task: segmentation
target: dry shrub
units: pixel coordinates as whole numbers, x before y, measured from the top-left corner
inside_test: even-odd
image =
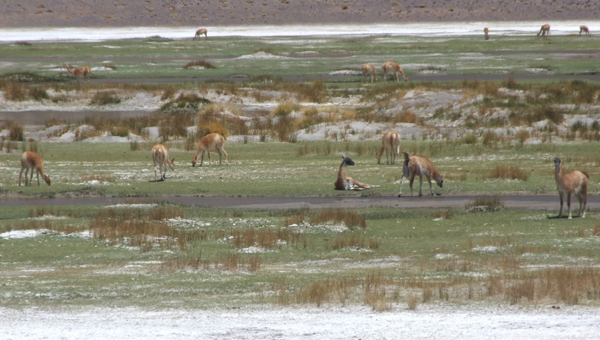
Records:
[[[34,87],[30,87],[28,93],[31,98],[37,101],[42,101],[46,99],[50,99],[50,98],[46,90],[46,89],[36,86],[32,86]]]
[[[415,114],[411,112],[407,111],[403,111],[392,119],[393,122],[398,123],[411,123],[419,125],[422,125],[423,120]]]
[[[124,137],[128,137],[129,135],[129,128],[126,126],[116,126],[111,129],[111,135],[113,136]]]
[[[477,139],[478,139],[476,135],[472,134],[466,134],[463,138],[463,143],[470,145],[473,145],[477,143]]]
[[[292,225],[298,225],[304,222],[305,222],[305,214],[306,210],[300,210],[299,212],[295,213],[286,214],[285,219],[285,225],[286,227]]]
[[[486,131],[483,135],[482,142],[483,145],[487,147],[496,146],[501,140],[500,136],[499,136],[494,132],[490,131]]]
[[[332,293],[334,289],[334,284],[332,280],[328,280],[323,282],[318,281],[311,284],[306,287],[301,288],[297,294],[296,293],[296,298],[299,303],[312,303],[319,307],[323,304],[330,301]]]
[[[217,69],[216,68],[213,64],[202,59],[194,61],[188,63],[184,66],[183,67],[184,69],[195,68],[213,69]]]
[[[386,311],[390,311],[392,308],[391,302],[387,298],[385,290],[378,291],[370,291],[366,293],[364,301],[367,305],[371,306],[373,311],[382,312]]]
[[[121,98],[118,95],[116,91],[97,91],[93,96],[90,102],[90,105],[98,105],[96,106],[111,105],[118,104],[121,102]]]
[[[348,210],[334,209],[327,209],[320,212],[314,216],[312,216],[310,220],[312,224],[326,223],[330,221],[337,222],[341,222],[345,224],[347,228],[353,229],[357,227],[364,229],[366,228],[366,219],[365,215],[359,214]]]
[[[528,130],[519,130],[515,135],[516,141],[517,139],[517,144],[519,147],[523,147],[524,143],[530,138],[530,134]]]
[[[7,100],[12,101],[22,101],[26,99],[27,95],[27,94],[25,90],[25,86],[17,82],[12,81],[8,83],[8,84],[5,88],[4,98]]]
[[[411,310],[416,310],[418,306],[419,302],[419,298],[417,296],[413,296],[411,295],[408,299],[408,309]]]
[[[316,103],[322,103],[326,101],[327,97],[327,92],[323,82],[319,80],[315,80],[310,85],[303,83],[294,83],[288,84],[284,86],[284,90],[296,93],[298,100],[302,101],[306,101]]]
[[[188,136],[187,127],[193,125],[194,117],[193,113],[176,113],[167,114],[163,116],[158,125],[159,129],[159,134],[164,142],[170,139],[170,137],[180,138],[184,138]]]
[[[23,126],[19,123],[15,121],[9,120],[8,120],[3,123],[1,130],[5,129],[9,130],[9,134],[8,139],[11,141],[22,141],[24,138],[24,130]]]
[[[528,176],[527,172],[523,170],[517,166],[503,166],[499,165],[494,168],[491,173],[487,178],[496,179],[494,178],[505,179],[514,179],[523,181],[527,181]]]
[[[346,233],[337,235],[332,239],[325,239],[326,243],[325,246],[326,250],[337,250],[347,248],[356,248],[358,249],[365,248],[366,240],[362,235],[356,235],[355,233],[345,234]]]
[[[168,86],[170,87],[166,87],[163,92],[160,99],[162,101],[166,100],[170,100],[174,97],[177,92],[176,88],[172,86]]]
[[[161,204],[154,208],[149,211],[149,219],[158,221],[177,218],[184,218],[184,211],[182,207],[171,205]]]
[[[239,116],[242,113],[241,110],[235,107],[221,104],[208,104],[199,111],[196,116],[197,122],[197,130],[196,137],[200,138],[210,133],[218,133],[226,137],[230,134],[242,135],[246,135],[249,131],[248,127],[245,123]]]

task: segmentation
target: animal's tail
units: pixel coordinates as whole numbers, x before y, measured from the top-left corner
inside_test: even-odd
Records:
[[[406,152],[402,152],[404,155],[405,160],[404,161],[404,165],[407,166],[409,162],[410,157],[408,153]]]

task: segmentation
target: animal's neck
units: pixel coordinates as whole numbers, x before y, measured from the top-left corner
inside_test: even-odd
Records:
[[[341,180],[345,181],[346,176],[345,173],[345,164],[343,161],[342,164],[340,166],[338,173],[338,179]]]
[[[67,64],[66,66],[69,73],[74,74],[74,70],[70,68],[71,67]]]
[[[438,182],[440,181],[441,175],[435,170],[433,170],[432,174],[431,174],[435,181]]]
[[[558,165],[560,166],[556,166],[555,171],[555,177],[557,181],[562,181],[562,178],[564,174],[564,170],[562,165]]]

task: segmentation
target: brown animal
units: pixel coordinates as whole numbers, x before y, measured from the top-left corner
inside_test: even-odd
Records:
[[[567,197],[568,219],[572,219],[571,212],[571,196],[572,194],[576,196],[579,203],[578,216],[585,217],[585,211],[587,200],[587,192],[589,175],[587,173],[575,170],[565,173],[563,167],[561,158],[554,158],[555,166],[555,178],[560,199],[560,209],[558,217],[562,217],[563,201],[563,196],[566,192]]]
[[[583,25],[581,25],[580,27],[580,31],[579,34],[580,36],[583,31],[586,35],[587,36],[591,36],[590,31],[589,33],[589,28],[587,26]]]
[[[546,24],[542,25],[540,30],[537,35],[538,36],[540,36],[540,34],[543,35],[541,36],[550,35],[550,26],[549,24]]]
[[[19,177],[19,186],[21,186],[21,177],[24,169],[25,171],[25,186],[30,185],[31,187],[31,183],[34,171],[37,173],[37,178],[38,186],[40,185],[39,176],[41,174],[44,181],[49,185],[52,183],[49,176],[44,174],[43,167],[43,161],[40,155],[32,151],[28,151],[23,153],[20,159],[21,165],[21,169]],[[31,172],[29,182],[27,180],[28,173],[31,168]]]
[[[376,67],[370,64],[362,64],[361,68],[363,75],[363,82],[365,82],[368,75],[369,77],[370,75],[371,83],[373,83],[373,80],[377,81],[377,74]]]
[[[161,144],[158,144],[153,147],[152,151],[152,155],[154,166],[155,177],[155,181],[157,181],[157,169],[160,176],[160,181],[165,181],[166,177],[167,166],[170,167],[171,171],[174,171],[174,158],[169,160],[169,152],[168,147]],[[164,171],[162,170],[164,166]]]
[[[192,162],[192,166],[196,165],[197,158],[201,155],[201,162],[199,166],[202,166],[203,162],[204,154],[206,152],[208,153],[209,165],[211,165],[211,161],[210,150],[214,148],[219,154],[220,160],[219,165],[221,165],[222,158],[222,154],[226,155],[225,156],[225,164],[229,165],[227,159],[228,155],[224,148],[223,148],[225,137],[217,133],[211,133],[201,138],[198,144],[198,148],[197,155],[193,158]]]
[[[413,196],[413,184],[415,176],[418,175],[420,179],[420,183],[419,196],[422,196],[422,189],[423,177],[424,175],[429,183],[431,195],[433,196],[434,194],[432,189],[431,178],[433,178],[439,187],[443,188],[443,177],[437,171],[430,160],[425,157],[416,155],[410,156],[405,152],[403,152],[405,160],[403,167],[403,175],[400,186],[400,191],[397,197],[401,197],[402,184],[410,177],[410,181],[409,183],[411,190],[411,196]]]
[[[198,37],[202,35],[203,33],[207,39],[207,29],[205,28],[200,28],[202,29],[198,29],[195,33],[195,35],[193,39],[194,40]]]
[[[398,74],[400,73],[406,82],[407,80],[408,82],[408,78],[404,73],[400,65],[394,62],[388,62],[390,61],[383,63],[382,67],[383,71],[383,79],[385,80],[388,73],[391,72],[395,77],[398,82],[400,81],[399,78]]]
[[[353,166],[356,164],[351,159],[342,155],[343,160],[340,166],[336,182],[334,184],[336,190],[344,190],[361,191],[367,189],[380,187],[377,185],[371,185],[354,180],[350,177],[346,176],[346,166]]]
[[[381,158],[385,149],[386,157],[386,164],[390,164],[389,161],[389,156],[391,153],[391,164],[395,164],[395,158],[399,156],[400,152],[400,134],[396,131],[392,130],[384,134],[382,138],[382,145],[379,153],[377,153],[377,160],[378,164],[381,164]]]
[[[86,66],[78,67],[74,69],[71,69],[70,64],[66,62],[66,67],[68,72],[74,75],[76,79],[78,84],[79,84],[79,79],[82,78],[84,79],[84,82],[88,81],[90,77],[92,72],[90,67]]]
[[[483,30],[484,31],[485,39],[485,40],[489,40],[489,30],[486,26]]]

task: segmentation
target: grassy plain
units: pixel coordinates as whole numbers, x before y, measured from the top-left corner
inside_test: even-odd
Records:
[[[316,211],[259,211],[152,205],[145,207],[0,207],[0,305],[10,307],[86,305],[117,307],[235,307],[246,304],[367,304],[382,312],[402,305],[414,310],[419,303],[598,304],[600,275],[598,268],[598,212],[590,212],[584,220],[549,219],[542,212],[501,210],[469,213],[466,208],[440,211],[373,208],[333,213],[321,219]],[[326,77],[334,71],[356,71],[363,62],[399,61],[410,76],[451,75],[570,74],[593,74],[599,71],[596,58],[585,58],[600,49],[600,37],[559,36],[547,38],[501,36],[485,42],[481,37],[380,37],[224,38],[196,41],[155,38],[93,42],[67,42],[0,45],[0,54],[8,64],[3,73],[5,91],[14,79],[61,90],[92,91],[109,88],[121,92],[145,90],[174,95],[173,84],[154,83],[157,78],[191,79],[175,87],[188,90],[211,88],[229,94],[249,85],[249,89],[281,90],[298,84],[270,81],[277,77]],[[379,142],[311,142],[225,143],[230,165],[190,167],[195,150],[186,151],[184,141],[168,142],[177,167],[164,182],[155,183],[149,142],[136,151],[127,143],[40,143],[38,147],[53,186],[18,187],[20,143],[12,153],[0,153],[0,193],[39,196],[115,195],[122,196],[183,195],[238,195],[261,196],[321,195],[358,195],[332,190],[342,153],[357,163],[347,174],[361,181],[382,186],[364,195],[397,195],[400,165],[376,165]],[[464,193],[486,194],[508,192],[555,193],[552,158],[561,155],[568,169],[586,170],[591,174],[590,193],[597,194],[598,140],[573,137],[577,131],[571,128],[572,140],[563,132],[560,144],[548,138],[537,144],[517,143],[515,134],[485,144],[482,134],[444,140],[404,138],[400,149],[429,157],[446,179],[441,194]],[[562,112],[535,114],[543,105],[574,104],[573,113],[584,114],[597,100],[597,88],[576,83],[550,83],[538,87],[507,82],[507,88],[534,92],[524,99],[499,93],[499,83],[423,83],[362,85],[358,75],[327,79],[327,92],[339,91],[345,99],[358,90],[375,111],[413,88],[446,90],[475,88],[486,97],[477,103],[483,112],[515,110],[514,118],[532,116],[537,121],[559,116]],[[135,84],[88,84],[77,88],[62,67],[64,63],[97,67],[92,80],[131,80]],[[531,125],[532,121],[486,121],[482,119],[464,124],[494,128]],[[367,227],[341,225],[338,215],[364,218]],[[201,58],[217,68],[205,69],[183,68]],[[452,108],[443,108],[435,115],[453,117]],[[233,77],[249,80],[239,86],[226,82]],[[354,113],[369,122],[367,108]],[[193,78],[215,79],[206,83],[192,82]],[[549,137],[556,131],[536,131]],[[258,51],[266,53],[268,59],[259,59]],[[549,88],[550,98],[540,96]]]
[[[340,192],[332,189],[341,160],[341,154],[345,154],[354,160],[358,166],[348,168],[348,175],[361,181],[382,186],[364,193],[370,195],[397,195],[402,165],[378,165],[375,156],[381,144],[376,142],[236,143],[224,144],[229,156],[229,165],[218,165],[218,154],[212,151],[212,166],[190,167],[195,151],[185,151],[182,142],[172,142],[171,157],[175,159],[175,172],[168,170],[166,182],[154,182],[154,172],[149,143],[145,150],[131,151],[130,145],[125,143],[61,143],[41,144],[39,151],[45,162],[44,171],[52,177],[52,186],[38,186],[34,175],[34,185],[30,187],[18,186],[20,152],[0,153],[0,166],[3,170],[1,191],[6,194],[13,193],[43,196],[89,194],[128,196],[169,195],[236,195],[283,196],[356,195],[356,192]],[[582,169],[591,174],[590,193],[598,192],[595,169],[600,161],[596,152],[597,142],[584,142],[557,144],[541,144],[520,146],[499,144],[487,147],[480,143],[472,144],[415,140],[402,141],[401,149],[413,153],[425,155],[433,161],[438,171],[445,176],[445,186],[441,189],[434,185],[437,193],[491,193],[510,192],[555,193],[553,158],[559,156],[563,158],[567,169]],[[523,174],[516,176],[498,174],[498,168],[518,167]]]
[[[342,214],[364,219],[365,225],[348,228],[337,219],[335,211],[323,212],[301,210],[277,212],[170,206],[125,206],[117,207],[69,207],[1,208],[0,234],[11,231],[17,235],[21,229],[37,231],[36,236],[0,239],[0,264],[3,280],[0,290],[0,304],[7,307],[88,305],[114,307],[190,307],[194,308],[233,307],[249,304],[293,305],[298,304],[330,305],[367,304],[380,311],[427,303],[468,303],[596,305],[600,295],[598,262],[600,249],[594,235],[600,231],[597,213],[590,213],[587,219],[551,219],[539,212],[499,210],[488,212],[467,212],[466,208],[442,211],[389,209],[362,209]],[[134,229],[132,215],[144,223],[144,228]],[[294,221],[300,225],[288,227]],[[159,224],[164,232],[156,231]],[[161,216],[153,215],[159,209]]]
[[[224,37],[198,41],[157,38],[106,41],[100,42],[62,42],[0,45],[0,54],[11,63],[2,73],[33,72],[51,81],[72,79],[64,69],[65,61],[77,66],[86,65],[100,68],[93,72],[93,79],[135,78],[141,81],[156,78],[204,78],[251,77],[266,75],[278,77],[301,76],[323,76],[335,71],[348,70],[358,71],[362,63],[369,62],[379,67],[384,62],[390,60],[400,62],[410,76],[416,73],[454,74],[592,74],[599,71],[595,58],[585,58],[600,48],[600,37],[558,36],[539,38],[533,35],[529,37],[496,36],[487,42],[481,36],[445,37],[383,36],[353,37],[285,37],[271,38],[249,37]],[[211,69],[183,68],[189,63],[200,59],[208,61],[217,68]],[[253,55],[258,52],[265,52],[267,56],[262,58]]]

